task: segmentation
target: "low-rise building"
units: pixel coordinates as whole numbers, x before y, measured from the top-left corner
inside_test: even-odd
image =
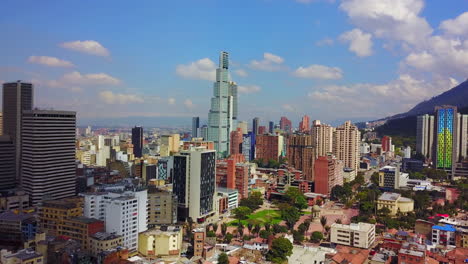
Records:
[[[221,187],[217,187],[217,192],[224,196],[225,196],[228,198],[227,205],[228,209],[232,209],[231,210],[238,207],[239,196],[238,195],[238,190],[234,189],[230,189]]]
[[[425,247],[426,246],[415,243],[409,243],[407,242],[403,243],[402,247],[398,252],[398,264],[418,264],[425,263],[426,257],[425,251]]]
[[[84,217],[76,217],[68,219],[64,219],[58,226],[58,234],[75,240],[79,242],[83,250],[89,250],[89,240],[90,236],[98,232],[104,231],[104,222],[100,220],[93,218]]]
[[[162,226],[157,228],[148,230],[148,231],[139,234],[139,241],[138,252],[145,256],[149,256],[153,257],[158,256],[179,256],[181,252],[182,248],[182,244],[183,236],[182,228],[178,226]]]
[[[0,213],[7,211],[18,209],[20,210],[27,209],[29,206],[29,195],[24,192],[25,191],[8,192],[9,191],[0,193]]]
[[[447,246],[455,246],[455,238],[456,228],[451,225],[447,224],[440,224],[438,225],[434,225],[432,228],[432,240],[433,244]]]
[[[333,243],[349,246],[361,248],[370,248],[375,240],[375,224],[363,223],[361,222],[356,224],[352,223],[348,225],[335,223],[331,224],[331,232],[330,241]]]
[[[402,197],[401,194],[388,192],[385,192],[378,198],[377,203],[377,209],[380,210],[384,208],[385,208],[389,209],[390,213],[388,214],[391,216],[396,216],[398,213],[405,214],[414,210],[414,202],[411,198]]]
[[[104,232],[97,232],[89,237],[89,250],[92,255],[95,256],[105,251],[111,250],[115,248],[123,246],[123,237],[119,235],[112,234]]]
[[[43,264],[44,260],[43,255],[38,253],[31,249],[24,249],[19,251],[15,253],[2,249],[0,252],[0,263],[5,264]]]
[[[78,197],[74,198],[71,198],[59,200],[51,200],[43,201],[39,206],[39,214],[40,230],[45,233],[52,236],[58,236],[58,227],[62,224],[64,220],[69,219],[74,217],[83,216],[83,199]]]
[[[247,241],[245,241],[243,247],[247,249],[253,250],[264,251],[268,251],[269,249],[269,247],[268,240],[258,237],[257,237]]]
[[[0,214],[0,247],[5,246],[18,246],[30,239],[34,237],[37,231],[37,222],[33,212],[25,212],[18,210],[8,211]]]

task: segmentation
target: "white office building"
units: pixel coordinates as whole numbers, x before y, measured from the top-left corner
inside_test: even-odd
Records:
[[[330,241],[333,243],[349,246],[361,248],[370,248],[375,240],[375,224],[364,223],[360,222],[361,223],[352,223],[348,225],[335,223],[331,224],[331,232]]]
[[[138,248],[138,233],[143,232],[147,230],[148,214],[148,201],[147,190],[139,190],[135,191],[128,191],[120,193],[116,192],[85,193],[80,195],[84,197],[84,216],[101,220],[105,222],[106,232],[123,236],[123,245],[131,251],[136,251]]]

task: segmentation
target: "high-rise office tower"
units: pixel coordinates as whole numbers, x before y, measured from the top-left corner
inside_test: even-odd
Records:
[[[134,126],[136,127],[132,128],[132,143],[134,147],[133,152],[135,157],[142,157],[143,145],[143,128],[140,126]]]
[[[427,115],[418,116],[417,121],[417,126],[416,151],[424,155],[427,159],[431,160],[434,167],[440,169],[447,171],[453,177],[463,176],[465,175],[462,163],[459,163],[468,157],[468,115],[463,115],[457,112],[457,108],[454,106],[445,105],[435,107],[435,116]]]
[[[255,117],[252,122],[252,132],[255,134],[253,135],[258,135],[258,132],[260,120],[258,117]]]
[[[3,134],[9,134],[15,145],[15,175],[17,182],[20,182],[20,165],[21,145],[22,111],[27,110],[31,110],[33,106],[33,85],[30,83],[26,83],[20,81],[7,83],[3,83]]]
[[[287,143],[287,158],[289,165],[303,172],[305,180],[312,181],[314,180],[314,164],[316,157],[316,150],[313,144],[313,139],[311,135],[289,135]]]
[[[222,158],[229,155],[229,133],[237,127],[237,85],[229,80],[229,74],[228,70],[229,66],[229,57],[227,52],[221,52],[219,60],[219,67],[216,71],[216,81],[213,87],[213,96],[211,99],[211,107],[208,116],[208,140],[214,142],[217,153],[217,156]]]
[[[55,199],[59,199],[69,197],[75,195],[76,172],[75,163],[75,143],[76,113],[68,111],[28,110],[23,111],[22,125],[21,162],[21,183],[23,188],[29,195],[33,206],[46,196]]]
[[[426,114],[417,117],[417,129],[416,148],[416,152],[424,155],[427,159],[431,159],[432,155],[433,146],[434,138],[434,116]]]
[[[269,133],[273,133],[274,131],[274,123],[275,122],[271,121],[270,120],[268,129]]]
[[[435,146],[434,151],[435,163],[437,168],[442,169],[452,169],[453,162],[457,162],[455,154],[457,147],[457,137],[456,133],[457,129],[457,108],[454,106],[445,106],[439,107],[438,105],[435,109],[435,116],[436,138],[434,142]]]
[[[309,116],[305,115],[304,115],[299,125],[299,131],[302,132],[308,132],[310,129],[310,120]]]
[[[287,133],[288,133],[292,131],[292,123],[288,118],[283,116],[282,118],[281,116],[280,123],[280,129]]]
[[[214,150],[208,150],[204,147],[193,147],[188,150],[183,150],[178,154],[174,156],[173,181],[173,193],[177,196],[178,202],[178,217],[180,221],[185,221],[190,217],[194,222],[203,221],[214,213],[214,200],[216,192],[216,177],[215,173],[216,159],[216,154]]]
[[[192,138],[196,138],[200,136],[199,135],[200,122],[200,118],[198,117],[193,117],[192,120]]]
[[[313,125],[311,129],[312,139],[312,144],[316,149],[316,153],[317,157],[320,156],[326,156],[331,153],[332,153],[333,149],[333,135],[334,129],[331,125],[321,124],[319,120],[315,120]]]
[[[0,136],[3,135],[3,114],[4,113],[0,112]]]
[[[358,172],[359,160],[359,150],[360,136],[360,132],[357,127],[352,124],[351,121],[346,121],[343,125],[337,127],[334,133],[333,146],[333,153],[336,157],[338,159],[343,161],[345,167],[353,169]]]
[[[241,128],[242,132],[242,134],[247,134],[248,132],[248,123],[245,121],[239,121],[238,124],[238,128]]]
[[[9,135],[0,135],[0,191],[14,188],[16,183],[15,166],[15,147]]]

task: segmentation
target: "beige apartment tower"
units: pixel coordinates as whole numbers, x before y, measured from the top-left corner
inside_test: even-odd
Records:
[[[333,152],[333,137],[334,129],[331,125],[321,124],[319,120],[316,120],[313,125],[311,130],[312,136],[312,142],[316,149],[316,155],[319,156],[326,156],[331,153]]]
[[[333,139],[333,153],[336,157],[338,159],[343,161],[345,167],[353,169],[358,172],[359,164],[359,150],[360,136],[360,132],[357,127],[352,124],[351,121],[346,121],[344,124],[336,128]]]

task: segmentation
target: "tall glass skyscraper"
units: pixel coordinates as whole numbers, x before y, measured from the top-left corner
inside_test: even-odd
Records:
[[[444,106],[442,107],[436,107],[436,129],[437,134],[436,147],[436,162],[437,168],[444,169],[451,169],[453,161],[454,151],[454,146],[456,146],[456,138],[454,135],[456,125],[455,120],[456,115],[457,117],[457,108],[452,106]]]
[[[216,81],[213,87],[213,96],[211,100],[211,107],[208,116],[208,140],[214,142],[215,148],[218,158],[223,158],[229,155],[230,132],[234,130],[237,126],[237,85],[229,79],[229,74],[228,70],[229,66],[229,57],[228,53],[223,51],[220,55],[219,60],[219,67],[216,71]]]

